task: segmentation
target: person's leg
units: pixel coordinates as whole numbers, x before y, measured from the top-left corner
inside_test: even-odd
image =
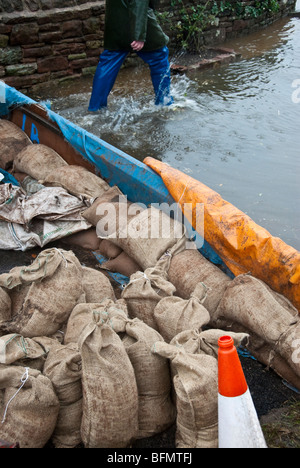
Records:
[[[149,65],[151,73],[151,77],[156,97],[155,102],[156,105],[171,105],[174,101],[171,95],[171,76],[169,58],[169,51],[167,47],[160,48],[162,49],[149,52],[145,52],[141,51],[137,54]]]
[[[112,51],[104,50],[100,57],[99,63],[94,77],[92,94],[91,97],[88,110],[94,112],[102,108],[107,106],[107,102],[108,96],[112,89],[122,64],[129,52],[123,51]]]

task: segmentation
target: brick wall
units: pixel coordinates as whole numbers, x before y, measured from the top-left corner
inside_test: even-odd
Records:
[[[23,90],[37,84],[57,80],[63,80],[82,75],[93,73],[98,62],[99,56],[103,48],[104,21],[105,15],[105,0],[0,0],[0,78],[10,85]],[[297,0],[280,0],[281,7],[279,12],[273,15],[264,14],[257,18],[238,18],[225,11],[219,15],[218,20],[211,25],[202,33],[201,44],[206,45],[212,45],[222,42],[226,39],[249,33],[258,28],[262,28],[287,14],[294,9]],[[161,0],[160,13],[167,15],[171,14],[171,22],[165,24],[166,31],[171,37],[170,47],[172,52],[177,46],[172,25],[180,21],[179,10],[173,0]],[[254,5],[255,1],[247,1],[242,4]],[[206,3],[207,0],[199,0],[195,3]],[[183,0],[188,5],[192,0]]]

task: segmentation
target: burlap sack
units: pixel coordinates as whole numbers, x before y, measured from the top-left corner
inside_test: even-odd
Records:
[[[210,320],[210,316],[207,310],[201,303],[205,297],[206,291],[203,285],[200,283],[196,288],[190,299],[186,300],[175,296],[164,298],[158,303],[154,310],[154,318],[159,332],[168,344],[176,335],[186,330],[195,329],[201,331],[204,326],[208,324]]]
[[[7,170],[12,168],[14,159],[22,149],[32,144],[28,137],[18,126],[11,122],[0,118],[0,169]]]
[[[87,303],[79,304],[75,307],[70,316],[68,321],[64,339],[64,344],[74,343],[78,343],[81,333],[87,325],[94,321],[94,316],[99,320],[105,321],[107,318],[111,310],[119,311],[120,310],[122,314],[128,315],[125,301],[121,300],[114,301],[110,299],[105,299],[100,303]]]
[[[26,337],[45,336],[49,336],[56,332],[63,323],[67,320],[69,316],[83,292],[82,283],[82,269],[80,263],[72,252],[68,252],[61,249],[52,248],[42,251],[32,264],[28,267],[18,267],[14,268],[8,273],[0,275],[0,286],[7,288],[10,291],[17,287],[23,286],[28,290],[22,306],[18,313],[8,321],[2,323],[0,329],[8,334],[11,333],[18,333]]]
[[[6,290],[2,287],[0,287],[0,324],[2,323],[1,322],[9,320],[11,317],[11,307],[12,309],[11,301],[10,297]]]
[[[6,440],[15,443],[19,443],[20,448],[43,448],[49,440],[55,428],[59,410],[59,402],[53,388],[51,381],[37,370],[16,366],[10,366],[0,365],[0,410],[2,423],[0,425],[0,439]]]
[[[198,283],[204,283],[207,288],[207,294],[203,304],[211,314],[215,311],[221,299],[226,287],[232,280],[216,266],[204,258],[198,250],[185,250],[172,258],[169,271],[168,270],[169,279],[175,286],[179,296],[185,299],[189,299]]]
[[[181,240],[185,233],[184,226],[179,222],[170,218],[168,215],[153,207],[150,207],[131,219],[125,227],[108,236],[109,239],[123,250],[141,266],[143,270],[155,266],[158,261],[163,255],[167,251],[176,245],[179,240]]]
[[[175,291],[174,286],[167,280],[166,273],[157,267],[147,269],[145,272],[138,272],[130,277],[130,282],[126,286],[122,292],[122,297],[126,302],[128,309],[129,316],[132,318],[137,318],[145,322],[149,326],[158,331],[158,327],[154,315],[155,308],[162,299],[166,297],[172,296]]]
[[[129,278],[131,276],[137,272],[141,270],[140,265],[136,263],[136,261],[129,256],[129,255],[122,251],[117,257],[101,264],[101,269],[114,273],[119,273]]]
[[[112,186],[114,187],[109,187],[107,191],[106,191],[94,201],[90,207],[83,211],[83,217],[94,226],[96,227],[98,223],[103,217],[105,214],[105,207],[103,210],[100,206],[103,204],[111,204],[109,203],[115,204],[112,206],[118,206],[119,200],[126,202],[123,194],[117,186]]]
[[[60,186],[66,189],[70,193],[78,197],[82,196],[91,199],[101,196],[109,187],[107,183],[102,179],[81,166],[69,165],[57,169],[41,180],[40,183],[46,186]]]
[[[92,322],[84,328],[79,341],[79,347],[82,358],[83,411],[81,430],[82,440],[86,448],[125,448],[135,439],[138,433],[138,391],[134,371],[121,339],[113,330],[109,324],[104,321],[104,315],[99,322],[99,317],[94,314]]]
[[[176,448],[218,448],[218,366],[217,361],[214,357],[201,354],[191,354],[186,352],[183,347],[179,348],[175,346],[162,342],[156,342],[153,348],[153,352],[170,359],[172,372],[174,376],[173,383],[176,393],[177,423],[176,436]]]
[[[49,378],[52,383],[60,404],[60,408],[57,423],[52,437],[52,441],[56,448],[75,448],[81,441],[81,436],[80,432],[82,415],[82,386],[81,381],[82,373],[81,356],[79,352],[77,343],[70,343],[72,344],[57,347],[49,352],[44,368],[43,374]]]
[[[216,329],[211,329],[199,332],[197,329],[192,329],[181,332],[169,343],[178,347],[183,347],[187,353],[196,354],[203,354],[218,358],[218,352],[219,348],[218,341],[224,335],[232,337],[234,341],[234,344],[237,348],[241,346],[246,347],[249,340],[249,335],[245,333],[238,333]]]
[[[53,347],[57,346],[59,344],[54,340],[48,338],[48,342],[39,341],[29,338],[24,338],[23,336],[16,334],[12,334],[8,335],[5,335],[0,338],[0,364],[10,365],[12,364],[24,367],[30,367],[42,371],[49,351]]]
[[[36,144],[25,147],[22,151],[21,150],[14,159],[14,163],[13,170],[16,172],[26,173],[34,179],[39,180],[45,179],[50,173],[60,168],[68,165],[64,159],[55,151],[46,145],[40,144]]]
[[[63,238],[62,241],[64,244],[74,246],[78,246],[84,249],[88,250],[97,251],[101,242],[97,235],[96,230],[95,228],[91,228],[86,231],[82,231],[67,237]]]
[[[98,303],[105,299],[109,299],[115,302],[115,294],[112,286],[109,279],[101,272],[92,268],[86,267],[82,267],[83,275],[83,287],[86,297],[86,303]]]
[[[110,241],[103,239],[100,244],[98,250],[98,252],[106,258],[110,260],[115,259],[122,253],[122,249],[117,246]]]
[[[295,354],[297,343],[300,339],[300,324],[298,311],[286,298],[273,291],[262,281],[250,275],[239,275],[228,286],[215,314],[211,317],[215,327],[220,323],[224,325],[230,326],[235,329],[239,328],[248,332],[250,336],[249,348],[251,352],[252,345],[257,351],[261,346],[266,344],[270,348],[269,361],[270,366],[274,355],[278,354],[290,366],[299,378],[300,376],[300,364],[299,359],[295,359]]]
[[[120,335],[134,370],[138,391],[138,409],[139,431],[136,438],[143,438],[150,437],[165,430],[174,423],[176,416],[175,407],[171,400],[171,380],[168,360],[151,352],[153,345],[158,341],[164,341],[160,334],[138,319],[131,320],[120,310],[111,309],[109,313],[109,323],[114,330]]]

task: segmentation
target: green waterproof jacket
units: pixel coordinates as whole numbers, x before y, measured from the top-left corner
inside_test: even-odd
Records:
[[[134,41],[142,41],[146,43],[142,51],[150,51],[159,49],[167,45],[169,40],[168,36],[164,33],[157,21],[154,11],[151,7],[157,4],[157,0],[106,0],[106,14],[105,27],[104,48],[110,50],[132,50],[130,44]]]

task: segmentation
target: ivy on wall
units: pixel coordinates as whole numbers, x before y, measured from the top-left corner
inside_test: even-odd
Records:
[[[203,1],[191,0],[171,0],[170,10],[159,13],[157,14],[163,26],[167,25],[175,37],[178,47],[198,52],[202,45],[201,38],[201,33],[211,26],[217,25],[221,16],[232,16],[238,19],[242,19],[257,18],[266,13],[274,14],[280,10],[280,0],[258,0],[250,2],[241,1],[217,0],[207,0]],[[174,10],[179,20],[174,22]]]

